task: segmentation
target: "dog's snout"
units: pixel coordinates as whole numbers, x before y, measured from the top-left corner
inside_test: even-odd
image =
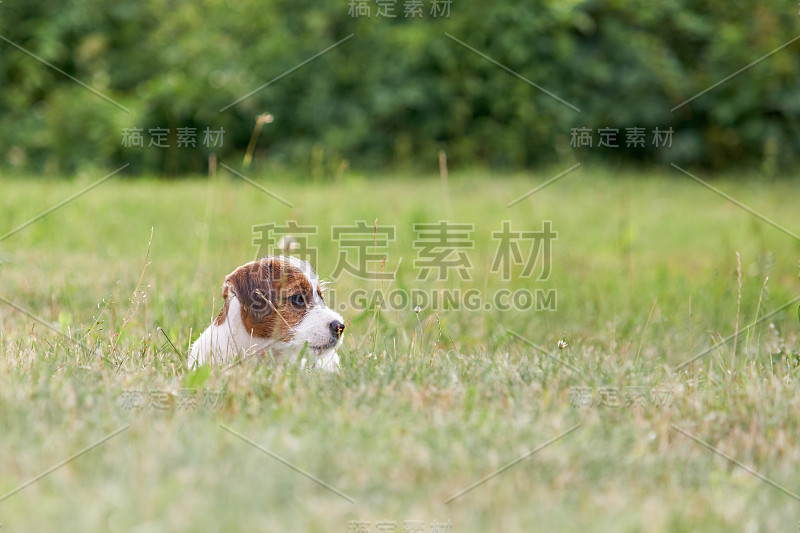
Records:
[[[340,338],[345,328],[344,324],[337,320],[333,320],[329,325],[331,333],[333,334],[336,339]]]

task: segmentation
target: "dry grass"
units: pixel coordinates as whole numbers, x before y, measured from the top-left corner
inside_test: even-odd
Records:
[[[351,520],[394,521],[402,532],[404,520],[451,521],[453,531],[790,531],[800,518],[800,501],[695,442],[683,430],[793,493],[800,492],[793,474],[800,459],[800,399],[797,303],[771,316],[772,311],[797,296],[797,244],[727,203],[671,176],[607,178],[602,172],[585,169],[512,209],[501,207],[548,176],[485,177],[479,173],[449,176],[454,220],[476,223],[473,280],[463,285],[487,292],[531,285],[531,280],[500,281],[486,271],[494,246],[489,234],[506,218],[522,228],[550,218],[559,233],[549,285],[558,289],[557,312],[366,309],[344,313],[350,323],[339,376],[252,365],[187,373],[182,359],[191,337],[214,316],[221,277],[253,255],[251,226],[287,219],[320,226],[318,263],[332,269],[338,253],[328,237],[330,224],[376,220],[399,227],[386,268],[398,266],[396,287],[415,288],[410,224],[440,220],[440,178],[365,182],[354,178],[312,188],[287,181],[261,181],[301,207],[287,208],[247,185],[218,176],[210,182],[110,182],[0,245],[0,296],[9,297],[67,336],[59,335],[7,305],[0,306],[0,489],[3,495],[121,427],[128,429],[0,503],[0,522],[9,531],[347,531]],[[4,180],[0,224],[11,228],[69,192],[75,185]],[[725,182],[722,187],[792,228],[799,221],[786,184],[756,189]],[[448,498],[578,423],[580,428],[446,505]],[[221,423],[356,500],[351,503],[224,430]],[[389,292],[394,285],[345,277],[335,283],[338,298],[364,286]],[[645,406],[623,405],[635,386],[649,394]],[[203,407],[203,391],[224,391],[218,409]],[[125,408],[133,391],[141,391],[149,403],[142,409]],[[592,406],[575,406],[578,387],[589,387]],[[620,406],[598,404],[602,394],[618,389]],[[180,408],[188,390],[199,391],[196,409]],[[709,347],[708,354],[677,370],[678,365]],[[653,390],[668,396],[668,405],[655,405]],[[543,347],[542,352],[517,339],[512,331]]]

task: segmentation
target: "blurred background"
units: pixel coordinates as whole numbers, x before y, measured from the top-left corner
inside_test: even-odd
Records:
[[[265,125],[252,149],[254,168],[283,169],[314,180],[334,177],[346,168],[360,172],[422,170],[435,173],[438,151],[445,150],[452,168],[480,167],[513,171],[579,159],[634,166],[673,163],[711,170],[746,169],[749,179],[767,179],[791,173],[800,152],[799,44],[786,44],[798,34],[798,5],[775,0],[675,2],[571,0],[485,3],[473,0],[398,2],[249,0],[192,2],[147,0],[137,2],[38,0],[34,2],[4,2],[0,8],[0,164],[8,171],[62,176],[131,162],[130,173],[177,177],[206,171],[211,151],[223,160],[241,161],[251,141],[258,116],[269,112],[275,120]],[[178,146],[179,127],[197,130],[196,149]],[[773,55],[689,102],[685,102],[773,50]],[[601,128],[618,129],[617,146],[599,146]],[[163,149],[150,149],[151,129],[168,130]],[[205,129],[225,131],[221,146],[205,146]],[[644,144],[627,146],[626,130],[644,129]],[[126,146],[126,132],[142,130],[144,147]],[[577,129],[592,131],[592,147],[576,144]],[[654,131],[671,129],[670,144],[654,142]],[[312,60],[241,101],[236,101],[314,56]],[[64,72],[48,68],[33,55]]]

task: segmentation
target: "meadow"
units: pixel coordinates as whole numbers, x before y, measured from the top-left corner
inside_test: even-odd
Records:
[[[0,522],[4,531],[393,531],[707,531],[790,532],[800,524],[800,349],[798,320],[800,228],[796,184],[695,173],[749,208],[754,214],[672,168],[643,172],[586,166],[507,207],[564,169],[511,174],[481,170],[453,172],[445,186],[438,175],[344,176],[314,181],[262,174],[251,184],[224,170],[212,177],[169,181],[114,177],[0,242]],[[348,325],[338,375],[251,364],[187,371],[185,361],[188,345],[219,312],[221,283],[227,273],[259,254],[254,226],[291,221],[318,228],[309,238],[321,277],[331,277],[342,247],[330,237],[333,225],[394,226],[395,240],[366,250],[386,257],[369,265],[371,273],[395,273],[394,279],[365,279],[344,271],[331,285]],[[9,175],[0,177],[0,235],[6,234],[102,177],[88,174],[57,181]],[[472,224],[469,278],[418,279],[414,225],[442,221]],[[350,305],[354,293],[386,294],[394,288],[426,294],[473,290],[487,303],[502,291],[556,291],[556,308],[438,305]],[[504,220],[515,230],[539,230],[547,220],[556,232],[548,275],[524,277],[524,264],[512,265],[509,280],[492,269]]]

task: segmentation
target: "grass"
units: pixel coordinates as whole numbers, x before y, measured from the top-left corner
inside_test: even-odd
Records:
[[[0,502],[0,521],[5,531],[348,531],[360,519],[378,532],[378,521],[422,520],[427,532],[435,521],[452,523],[451,531],[794,531],[800,518],[800,501],[702,446],[697,438],[794,494],[800,493],[800,382],[797,303],[769,315],[798,295],[798,242],[676,172],[640,174],[585,167],[509,209],[504,205],[559,172],[499,176],[477,171],[450,175],[448,200],[438,179],[395,176],[374,180],[346,176],[336,183],[298,183],[279,178],[258,180],[295,205],[291,208],[232,176],[169,182],[115,178],[0,243],[0,295],[30,311],[53,329],[3,303],[0,308],[0,497],[120,428],[126,430]],[[557,310],[371,309],[344,311],[348,327],[338,376],[253,365],[187,373],[182,359],[190,342],[220,309],[220,282],[231,269],[255,256],[252,226],[289,220],[319,226],[317,271],[329,276],[339,255],[329,227],[374,219],[398,228],[383,270],[398,272],[394,286],[408,290],[475,289],[485,296],[504,289],[557,289]],[[417,282],[413,223],[446,220],[475,223],[471,281]],[[549,219],[557,232],[551,278],[502,280],[489,270],[502,220],[511,220],[514,229],[538,229]],[[1,177],[0,234],[8,231],[91,183],[92,178],[53,182]],[[795,232],[800,225],[792,183],[763,184],[721,179],[715,186]],[[358,280],[345,273],[334,285],[337,303],[360,289],[389,290],[388,282]],[[578,428],[452,501],[452,496],[578,424]],[[227,431],[223,425],[344,494],[351,502]],[[626,395],[643,390],[644,405],[626,406]],[[204,406],[204,391],[221,392],[218,406]],[[180,408],[191,390],[197,391],[197,408]],[[678,364],[710,348],[706,355],[677,370]],[[133,397],[147,400],[143,409],[129,408]],[[579,391],[587,392],[593,405],[580,406]],[[722,343],[738,328],[737,342]]]

